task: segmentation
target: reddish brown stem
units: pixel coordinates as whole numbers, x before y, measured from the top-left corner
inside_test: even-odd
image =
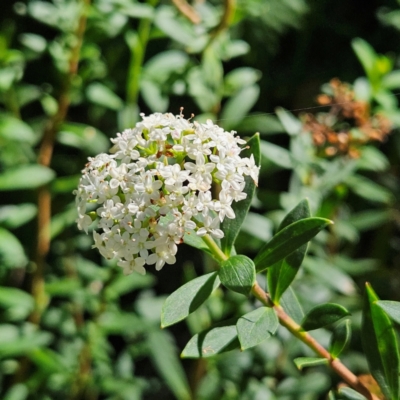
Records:
[[[317,353],[320,356],[328,360],[330,366],[347,384],[370,400],[379,400],[379,398],[370,392],[359,379],[355,374],[354,374],[338,359],[333,358],[328,351],[307,332],[303,331],[299,325],[287,314],[282,307],[273,303],[268,293],[266,293],[257,283],[253,286],[252,291],[253,295],[265,305],[274,309],[278,317],[280,324],[286,328],[296,337]]]
[[[39,150],[38,159],[38,164],[48,167],[51,163],[56,135],[62,123],[65,119],[70,105],[70,91],[72,82],[77,73],[81,47],[86,26],[87,14],[87,8],[91,0],[82,0],[82,11],[75,34],[76,38],[76,43],[71,52],[68,72],[64,80],[64,85],[59,96],[57,112],[49,120],[45,126],[43,137]],[[31,322],[38,324],[40,321],[42,312],[46,304],[46,296],[44,290],[44,278],[45,260],[49,250],[50,244],[51,199],[51,193],[49,188],[46,184],[38,189],[38,212],[37,235],[37,244],[35,258],[36,268],[33,274],[31,290],[36,302],[36,307],[30,318]]]

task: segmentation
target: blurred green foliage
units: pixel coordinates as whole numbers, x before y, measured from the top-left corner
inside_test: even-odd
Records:
[[[361,298],[364,282],[369,279],[383,300],[399,300],[399,196],[400,116],[397,93],[400,83],[398,32],[399,11],[396,2],[350,2],[338,5],[332,1],[282,0],[194,1],[187,17],[171,1],[99,0],[27,0],[2,4],[0,51],[0,393],[4,400],[43,399],[244,399],[309,400],[322,398],[340,381],[323,367],[316,366],[299,373],[292,360],[297,357],[313,357],[312,352],[279,328],[276,335],[245,352],[233,351],[207,360],[181,361],[178,356],[191,336],[209,327],[213,321],[237,317],[253,310],[253,305],[240,295],[217,288],[205,304],[174,329],[160,330],[160,311],[166,296],[185,282],[214,269],[213,260],[181,245],[177,263],[153,274],[124,276],[114,263],[104,261],[91,248],[92,240],[75,229],[76,213],[72,194],[87,157],[109,150],[109,138],[138,121],[140,112],[178,112],[182,105],[187,116],[194,112],[197,121],[212,119],[228,130],[234,129],[244,136],[260,131],[262,160],[260,185],[237,242],[237,251],[253,256],[277,229],[286,212],[307,196],[314,215],[335,220],[335,224],[312,243],[302,271],[282,300],[296,292],[300,302],[297,315],[327,301],[341,304],[352,312],[353,339],[341,359],[357,373],[364,373],[368,367],[359,345]],[[320,86],[335,77],[352,82],[356,98],[366,103],[373,114],[381,113],[392,123],[393,131],[383,144],[367,143],[360,148],[359,158],[340,156],[331,158],[318,156],[310,134],[304,132],[302,118],[296,113],[273,107],[281,105],[290,110],[313,106]],[[329,345],[329,332],[323,328],[314,332],[323,345]],[[51,198],[51,209],[38,202],[38,192]],[[49,224],[38,228],[37,219],[51,212]],[[49,162],[43,161],[46,148],[51,150]],[[39,247],[52,239],[48,251]],[[325,113],[327,108],[315,108],[316,113]]]

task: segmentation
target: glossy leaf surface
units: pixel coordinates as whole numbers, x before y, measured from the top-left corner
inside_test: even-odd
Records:
[[[275,333],[279,324],[275,311],[271,308],[267,307],[261,307],[239,318],[237,325],[237,330],[239,339],[241,346],[241,351],[257,345]]]
[[[235,241],[239,233],[241,227],[250,207],[253,196],[255,191],[256,185],[251,177],[246,177],[245,180],[246,184],[244,190],[247,195],[246,199],[239,202],[233,202],[232,207],[235,213],[235,218],[233,219],[225,218],[221,225],[221,229],[225,235],[221,240],[221,248],[224,253],[229,256],[233,247]],[[249,157],[253,154],[256,166],[260,164],[260,139],[259,134],[254,134],[245,145],[249,147],[240,152],[242,157]]]
[[[335,328],[332,335],[329,350],[330,353],[333,358],[337,358],[339,356],[349,343],[351,338],[351,324],[350,320],[345,320],[337,326]]]
[[[255,282],[256,278],[255,265],[251,259],[242,255],[236,255],[221,263],[219,273],[219,277],[223,285],[232,291],[247,295],[249,294]]]
[[[210,295],[218,286],[220,282],[216,271],[194,279],[182,286],[170,295],[166,300],[162,308],[161,323],[162,328],[172,325],[186,318],[191,313],[197,309]]]
[[[277,303],[282,295],[292,282],[295,277],[307,251],[307,244],[305,244],[284,259],[276,263],[268,269],[267,279],[268,277],[268,287],[273,301]],[[304,199],[294,209],[289,212],[280,225],[279,231],[292,223],[302,219],[310,217],[310,210],[308,200]]]
[[[375,303],[380,307],[381,307],[392,320],[400,324],[400,302],[392,301],[386,301],[380,300]]]
[[[255,261],[257,272],[260,272],[271,266],[289,255],[313,238],[315,235],[332,222],[326,219],[325,218],[310,218],[302,219],[289,225],[277,233],[260,251],[256,257]]]
[[[399,351],[395,332],[389,318],[380,306],[376,304],[379,299],[371,287],[367,282],[364,303],[362,327],[361,335],[363,348],[366,355],[371,373],[379,385],[385,396],[389,400],[398,400],[399,396]]]
[[[310,357],[300,357],[293,360],[296,366],[299,370],[301,370],[305,367],[310,367],[315,366],[328,364],[328,360],[324,358]]]
[[[320,328],[333,323],[351,314],[342,306],[337,304],[331,303],[327,303],[315,307],[307,313],[302,322],[301,326],[303,330],[308,331]]]
[[[10,169],[1,174],[0,175],[0,191],[4,191],[28,189],[33,189],[48,183],[55,177],[55,173],[50,169],[44,166],[36,164],[30,165],[24,165],[16,168]]]
[[[217,354],[232,350],[240,347],[235,324],[226,326],[214,327],[192,337],[184,349],[181,355],[182,358],[204,358],[213,356]]]

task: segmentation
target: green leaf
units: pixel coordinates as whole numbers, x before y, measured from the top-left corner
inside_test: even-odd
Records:
[[[368,77],[373,85],[376,84],[378,78],[377,74],[376,63],[377,65],[378,56],[372,46],[364,40],[360,38],[356,38],[352,40],[352,45],[353,49],[362,65]]]
[[[337,268],[337,266],[322,258],[316,257],[315,256],[311,257],[306,257],[303,263],[303,268],[308,272],[314,276],[321,283],[334,290],[349,296],[355,294],[356,291],[354,282],[348,274]]]
[[[296,358],[293,360],[296,366],[299,370],[301,370],[305,367],[309,367],[328,364],[328,359],[323,358],[309,357],[298,357],[300,358]]]
[[[71,204],[66,207],[63,211],[53,216],[51,220],[50,229],[50,235],[51,239],[53,239],[64,231],[68,227],[75,224],[76,220],[76,208],[75,204]]]
[[[189,57],[185,52],[178,50],[168,50],[157,54],[147,61],[143,69],[143,74],[146,80],[150,80],[154,82],[163,83],[173,74],[179,72],[183,72],[185,68],[189,61]]]
[[[185,21],[177,19],[175,11],[172,7],[166,6],[161,6],[157,8],[154,23],[158,28],[168,36],[179,43],[183,44],[185,47],[189,47],[199,49],[206,44],[206,35],[202,36],[195,33],[193,26]]]
[[[339,357],[339,356],[349,343],[351,338],[351,321],[348,319],[339,324],[334,328],[329,349],[331,355],[333,359]]]
[[[173,339],[167,332],[153,329],[147,333],[147,341],[152,361],[162,377],[165,381],[177,400],[188,400],[192,399],[188,382],[184,371],[177,355]]]
[[[162,91],[159,83],[147,79],[143,79],[140,84],[140,90],[144,100],[149,108],[154,112],[165,112],[168,108],[169,104],[169,100],[168,96],[164,93]]]
[[[29,391],[28,387],[24,384],[20,383],[17,383],[7,390],[7,391],[4,395],[3,400],[25,400],[27,399],[29,395]]]
[[[34,301],[31,295],[21,290],[16,288],[6,287],[0,287],[0,308],[4,310],[3,315],[6,320],[11,321],[24,320],[30,313],[34,307]]]
[[[260,145],[262,157],[267,159],[273,163],[283,168],[288,169],[292,169],[293,165],[292,158],[290,152],[282,147],[268,142],[263,140]]]
[[[347,221],[352,224],[357,230],[362,231],[374,229],[389,221],[393,218],[393,214],[391,210],[373,209],[369,210],[363,211],[357,213],[353,213]]]
[[[229,99],[224,106],[221,113],[221,118],[220,120],[224,129],[229,130],[233,129],[244,119],[247,114],[255,104],[259,96],[260,89],[258,85],[251,85],[239,90],[236,94]]]
[[[321,328],[327,325],[334,323],[343,318],[351,314],[342,306],[337,304],[331,303],[327,303],[325,304],[319,305],[310,310],[303,319],[301,326],[304,331],[308,331]]]
[[[300,303],[293,289],[290,286],[284,293],[281,298],[280,305],[286,312],[296,323],[300,324],[300,323],[304,317],[304,312]]]
[[[329,391],[327,400],[336,400],[336,397],[333,391]]]
[[[276,107],[276,113],[280,121],[289,135],[296,135],[301,132],[302,128],[302,124],[299,119],[297,119],[294,115],[282,108],[278,107],[277,109]]]
[[[287,257],[271,266],[268,270],[267,278],[268,280],[268,287],[271,297],[274,302],[278,303],[281,296],[290,285],[294,279],[303,261],[307,248],[307,243],[296,250]],[[292,223],[302,219],[309,218],[311,214],[309,204],[307,199],[300,202],[294,209],[289,212],[280,225],[279,231]]]
[[[103,84],[98,82],[94,82],[89,85],[86,90],[86,95],[89,101],[93,103],[115,111],[120,110],[123,106],[123,102],[120,97],[116,95],[113,91]]]
[[[34,204],[28,203],[22,203],[24,204],[12,205],[5,205],[0,207],[0,225],[1,225],[7,228],[14,229],[19,227],[30,221],[33,217],[34,218],[37,212],[37,208]]]
[[[211,294],[220,284],[217,271],[194,279],[179,288],[168,297],[163,305],[161,317],[161,327],[164,328],[174,324],[186,318],[191,313],[197,309]]]
[[[231,71],[225,75],[224,84],[225,82],[225,92],[230,93],[230,94],[244,87],[247,87],[257,82],[261,77],[261,72],[253,68],[247,67],[240,67],[242,68],[237,68]]]
[[[274,310],[268,307],[261,307],[239,318],[236,327],[242,351],[257,345],[275,333],[279,325],[278,319]]]
[[[240,347],[237,334],[236,325],[229,325],[227,326],[219,326],[211,328],[199,334],[194,335],[186,345],[181,355],[182,358],[204,358],[209,357],[238,348]]]
[[[332,222],[326,219],[313,217],[311,218],[302,219],[291,224],[280,231],[266,244],[262,248],[257,255],[255,261],[257,272],[260,272],[286,257],[310,240],[321,230],[332,223]]]
[[[367,178],[359,175],[352,175],[347,178],[345,182],[354,193],[367,200],[372,202],[385,203],[385,204],[390,203],[393,199],[393,195],[391,191]]]
[[[104,294],[106,299],[110,301],[116,300],[124,294],[131,293],[136,290],[151,287],[155,281],[154,276],[147,274],[145,275],[133,274],[126,276],[121,274],[112,281],[105,289]]]
[[[396,322],[400,324],[400,302],[392,301],[384,301],[380,300],[375,303],[375,304],[382,308],[391,319]]]
[[[376,304],[379,299],[371,287],[367,282],[364,303],[362,326],[361,336],[363,348],[368,362],[371,373],[379,385],[387,400],[399,400],[399,351],[395,331],[389,318],[380,306]]]
[[[367,400],[366,397],[365,397],[358,392],[348,387],[341,387],[339,390],[339,399],[350,400]]]
[[[0,114],[0,138],[21,142],[26,142],[31,145],[35,144],[37,138],[34,132],[30,126],[19,119],[7,114]]]
[[[241,227],[248,213],[256,187],[255,182],[248,175],[245,179],[246,184],[245,185],[244,191],[247,195],[246,199],[239,202],[234,202],[232,205],[235,215],[235,219],[225,218],[221,225],[221,229],[225,235],[221,240],[221,249],[226,255],[230,256],[234,243],[239,233]],[[260,164],[260,141],[259,134],[255,134],[247,141],[245,149],[241,153],[241,157],[249,157],[253,154],[256,166]]]
[[[25,165],[4,171],[4,173],[0,174],[0,191],[7,191],[29,189],[34,189],[48,183],[54,179],[55,175],[54,171],[41,165],[35,164]]]
[[[364,146],[361,153],[360,157],[357,161],[357,165],[358,169],[371,170],[376,172],[379,171],[383,171],[389,168],[390,163],[388,159],[382,151],[373,146]]]
[[[0,227],[0,265],[9,268],[18,268],[23,267],[29,262],[26,256],[23,248],[20,242],[17,237],[7,230]]]
[[[222,262],[220,266],[219,275],[222,284],[229,289],[235,292],[240,293],[248,296],[256,280],[255,265],[251,259],[243,255],[236,255],[231,257],[227,260]]]
[[[237,125],[236,129],[240,132],[251,133],[256,132],[260,132],[261,136],[271,134],[283,133],[284,129],[277,117],[269,115],[263,115],[254,113],[250,113],[242,122]]]
[[[110,142],[106,135],[97,129],[89,125],[69,122],[67,123],[63,123],[57,136],[57,141],[64,145],[74,147],[81,150],[89,155],[95,155],[107,151],[110,146]]]
[[[21,335],[16,328],[13,333],[9,328],[7,334],[10,333],[8,337],[4,337],[3,333],[8,326],[9,325],[2,325],[0,328],[0,337],[2,337],[2,340],[0,344],[0,358],[5,358],[16,357],[29,354],[32,351],[38,348],[46,346],[51,342],[52,335],[47,332],[37,331],[25,333]]]

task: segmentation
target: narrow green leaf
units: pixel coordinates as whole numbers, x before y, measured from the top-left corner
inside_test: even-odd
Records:
[[[269,268],[267,276],[268,280],[268,287],[272,300],[276,303],[278,303],[281,296],[290,285],[294,279],[302,263],[307,250],[307,244],[305,244],[284,259],[276,263]],[[307,199],[304,199],[293,209],[288,213],[280,225],[279,231],[292,223],[302,219],[309,218],[311,214],[309,204]]]
[[[299,119],[298,119],[292,114],[288,111],[280,107],[279,107],[277,108],[276,109],[276,113],[280,121],[289,135],[297,135],[302,129],[302,125]]]
[[[360,175],[352,175],[347,178],[345,182],[354,193],[367,200],[373,202],[383,203],[387,204],[393,201],[393,194],[391,191],[367,178]]]
[[[194,279],[179,288],[168,297],[163,305],[161,317],[161,327],[164,328],[174,324],[186,318],[191,313],[197,309],[211,294],[220,284],[217,271]]]
[[[239,339],[242,351],[257,345],[275,333],[279,325],[278,319],[274,310],[268,307],[262,307],[246,314],[239,319],[236,326]]]
[[[99,82],[93,82],[86,88],[86,93],[88,100],[95,104],[108,108],[112,110],[120,110],[123,106],[123,102],[119,96],[115,94],[112,90],[105,85]]]
[[[258,85],[251,85],[245,87],[241,89],[227,101],[222,110],[221,115],[221,121],[223,125],[224,129],[229,130],[236,128],[238,124],[242,121],[251,109],[256,102],[259,96],[260,89]]]
[[[328,396],[328,400],[336,400],[336,397],[333,391],[329,391]]]
[[[308,313],[306,315],[303,319],[301,326],[303,330],[308,331],[320,328],[333,323],[351,314],[342,306],[337,304],[331,303],[326,303],[315,307]]]
[[[384,301],[380,300],[375,303],[375,304],[382,308],[391,319],[397,323],[400,324],[400,302],[392,301]]]
[[[271,266],[278,261],[283,259],[309,241],[322,229],[332,223],[332,222],[326,219],[313,217],[300,220],[291,224],[277,233],[259,252],[255,260],[257,272],[260,272]]]
[[[293,168],[293,164],[292,159],[290,152],[282,147],[266,141],[262,139],[260,146],[262,157],[267,159],[277,166],[287,169]]]
[[[26,256],[23,248],[18,238],[9,231],[5,229],[0,227],[0,265],[9,268],[18,268],[23,267],[27,264],[28,260]]]
[[[0,113],[0,138],[4,139],[8,141],[10,140],[29,143],[31,145],[35,143],[37,138],[34,132],[30,126],[19,119],[4,113]]]
[[[30,165],[25,165],[11,169],[5,171],[4,173],[0,174],[0,191],[6,191],[28,189],[34,189],[40,186],[44,185],[48,183],[55,177],[55,173],[50,169],[41,165],[35,164]]]
[[[37,208],[34,204],[28,203],[22,203],[24,204],[12,205],[5,205],[0,207],[0,225],[3,225],[4,227],[14,229],[30,221],[35,216],[37,212]]]
[[[236,326],[234,325],[214,327],[199,334],[194,335],[187,344],[181,355],[182,358],[204,358],[209,357],[228,351],[235,349],[240,347],[237,334]]]
[[[341,387],[339,390],[339,399],[348,400],[367,400],[366,397],[365,397],[358,392],[348,387]]]
[[[150,351],[150,355],[153,363],[171,390],[177,400],[190,400],[191,398],[190,390],[186,375],[179,360],[173,340],[173,338],[165,331],[156,330],[152,329],[147,335],[147,341]]]
[[[0,287],[0,309],[2,309],[2,314],[3,318],[9,321],[13,321],[22,320],[26,318],[34,308],[34,301],[31,295],[21,290],[16,288],[6,287]]]
[[[296,323],[300,324],[300,323],[304,317],[304,312],[302,307],[293,289],[290,286],[284,293],[281,298],[281,302],[280,303],[283,308],[286,312]]]
[[[221,225],[221,229],[225,235],[221,240],[221,249],[226,255],[230,256],[235,241],[239,233],[241,227],[250,207],[255,190],[256,185],[255,184],[251,177],[246,177],[245,182],[246,182],[244,191],[247,195],[246,199],[239,202],[234,202],[232,205],[235,215],[235,219],[225,218]],[[253,154],[256,166],[260,164],[260,138],[258,132],[248,140],[246,147],[241,153],[241,157],[249,157]]]
[[[25,400],[27,399],[29,395],[29,391],[28,387],[24,384],[20,383],[17,383],[7,390],[7,391],[4,395],[3,400]]]
[[[308,357],[298,357],[300,358],[296,358],[293,360],[296,366],[299,370],[301,370],[305,367],[309,367],[328,364],[328,360],[324,358]]]
[[[367,282],[364,303],[361,337],[363,348],[366,355],[371,373],[379,385],[387,400],[399,400],[399,351],[395,331],[389,318],[380,306],[375,303],[380,300],[371,287]]]
[[[367,75],[372,81],[376,81],[376,65],[378,57],[375,51],[369,43],[364,40],[360,38],[354,38],[351,43],[352,47],[364,69]]]
[[[329,351],[332,357],[335,358],[339,357],[339,356],[349,343],[351,338],[351,321],[348,319],[339,324],[334,328],[331,340]]]
[[[243,255],[236,255],[231,257],[227,260],[221,263],[219,273],[219,277],[223,285],[232,291],[247,295],[249,294],[256,280],[255,265],[251,259]]]

